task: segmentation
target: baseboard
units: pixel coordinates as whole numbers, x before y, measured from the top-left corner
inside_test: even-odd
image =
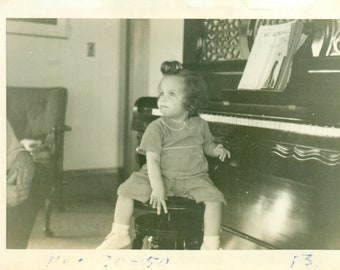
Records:
[[[100,175],[112,175],[112,176],[120,178],[120,177],[122,174],[122,168],[118,167],[119,168],[101,168],[89,169],[69,170],[65,170],[63,173],[64,178],[79,177],[88,177]]]
[[[120,182],[121,177],[121,168],[97,168],[95,169],[70,170],[64,171],[63,184],[63,196],[66,204],[73,202],[80,202],[85,203],[91,200],[105,201],[111,203],[115,202],[115,195]]]

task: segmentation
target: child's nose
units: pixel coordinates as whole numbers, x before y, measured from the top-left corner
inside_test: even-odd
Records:
[[[159,98],[159,101],[166,101],[166,96],[165,95],[161,95]]]

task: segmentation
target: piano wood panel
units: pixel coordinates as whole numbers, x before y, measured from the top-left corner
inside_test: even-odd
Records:
[[[223,247],[229,249],[285,248],[290,249],[340,249],[340,210],[340,176],[339,172],[340,142],[339,138],[340,118],[339,104],[340,100],[340,56],[328,56],[326,52],[331,44],[334,33],[339,31],[339,20],[305,20],[304,31],[308,38],[294,56],[291,76],[287,88],[283,91],[274,91],[236,90],[246,63],[245,59],[221,61],[218,57],[208,61],[202,57],[209,48],[205,47],[205,36],[210,35],[217,38],[216,29],[204,29],[203,20],[185,20],[184,51],[183,57],[184,67],[200,71],[207,82],[210,101],[203,112],[208,115],[225,116],[229,119],[219,119],[212,117],[209,122],[211,130],[218,140],[231,150],[232,159],[221,164],[213,160],[209,160],[212,178],[224,193],[229,204],[224,210],[223,221],[224,230]],[[245,33],[250,50],[257,29],[252,30],[252,23],[259,25],[261,20],[241,20],[241,25],[249,23],[248,31],[239,31],[240,42]],[[323,37],[323,43],[318,57],[313,57],[313,44],[319,41]],[[297,128],[292,133],[290,123],[296,124]],[[221,40],[226,36],[221,28]]]
[[[224,208],[223,217],[223,226],[246,238],[252,238],[253,242],[259,242],[259,246],[283,249],[340,249],[340,232],[338,228],[340,221],[339,209],[340,205],[340,192],[339,166],[329,166],[314,160],[310,161],[298,161],[293,158],[284,159],[272,154],[254,138],[249,138],[251,142],[248,147],[235,148],[232,152],[233,159],[219,165],[218,169],[211,174],[216,184],[226,196],[228,206]],[[242,248],[243,244],[238,247],[235,243],[236,239],[230,238],[231,243],[225,242],[226,247]]]

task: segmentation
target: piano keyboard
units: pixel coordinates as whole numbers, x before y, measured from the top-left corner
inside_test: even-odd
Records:
[[[253,119],[244,117],[228,116],[203,113],[199,115],[203,119],[209,122],[228,124],[233,125],[246,126],[250,127],[270,129],[301,134],[321,137],[340,138],[340,128],[332,127],[326,127],[313,125],[293,123],[276,121],[259,119]],[[152,115],[161,116],[161,112],[157,109],[152,109]]]

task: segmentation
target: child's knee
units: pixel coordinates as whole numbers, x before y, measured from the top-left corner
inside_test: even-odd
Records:
[[[211,208],[221,208],[222,206],[222,202],[214,202],[210,201],[208,202],[204,202],[205,206]]]

